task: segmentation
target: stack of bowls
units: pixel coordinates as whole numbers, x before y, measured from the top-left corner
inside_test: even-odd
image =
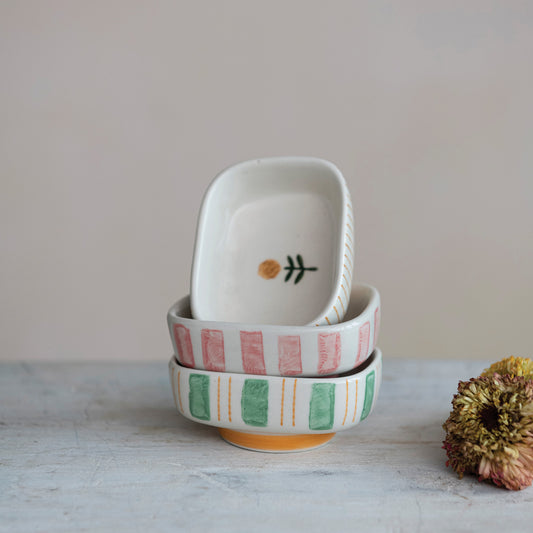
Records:
[[[296,451],[314,448],[328,442],[337,431],[350,428],[366,418],[374,406],[381,381],[382,354],[376,347],[380,318],[380,296],[375,288],[358,282],[352,287],[354,255],[353,213],[350,195],[340,171],[331,163],[317,158],[284,157],[255,160],[236,165],[219,174],[206,192],[199,217],[191,281],[191,293],[172,306],[167,316],[174,353],[169,365],[171,382],[177,409],[190,420],[218,427],[224,440],[241,447],[263,451]]]

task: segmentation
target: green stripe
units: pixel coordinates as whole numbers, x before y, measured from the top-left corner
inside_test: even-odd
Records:
[[[209,386],[209,376],[201,374],[191,374],[189,377],[189,407],[192,416],[201,420],[210,420],[210,409]]]
[[[362,421],[367,417],[370,412],[372,406],[374,394],[375,380],[375,371],[373,371],[367,375],[366,380],[365,395],[363,408],[361,418]]]
[[[335,396],[335,383],[314,383],[312,387],[309,416],[309,428],[312,430],[327,430],[333,428],[334,418]]]
[[[261,427],[266,427],[268,423],[268,401],[269,385],[267,380],[255,379],[246,379],[243,387],[241,399],[241,415],[244,422],[249,425]]]

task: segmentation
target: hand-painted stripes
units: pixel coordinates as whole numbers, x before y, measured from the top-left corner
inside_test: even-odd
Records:
[[[337,297],[337,298],[341,305],[342,310],[343,314],[344,315],[346,311],[345,312],[345,307],[343,302],[339,294]]]
[[[358,385],[359,381],[357,380],[355,383],[356,388],[355,395],[355,401],[354,410],[353,414],[352,423],[354,423],[356,418],[358,401]]]
[[[209,421],[211,419],[210,408],[210,398],[209,389],[210,379],[208,375],[202,374],[191,374],[189,377],[189,408],[192,416],[201,420]]]
[[[335,333],[322,333],[318,335],[318,352],[319,358],[317,372],[319,374],[330,374],[336,371],[339,365],[341,357],[341,334],[337,332]]]
[[[374,328],[373,343],[373,347],[374,349],[377,345],[377,340],[379,332],[380,326],[380,308],[378,307],[377,306],[374,312]]]
[[[206,329],[201,330],[201,340],[203,364],[205,369],[210,371],[225,372],[225,367],[224,338],[222,330]]]
[[[297,379],[294,380],[293,390],[293,394],[292,413],[292,424],[293,428],[295,426],[296,406],[296,397],[297,383]]]
[[[173,395],[174,401],[174,403],[177,409],[180,409],[180,406],[178,404],[178,402],[176,394],[176,387],[172,386]],[[172,383],[174,382],[175,378],[175,368],[176,367],[172,366],[171,373],[171,379]],[[179,380],[178,382],[178,388],[179,386]],[[179,375],[179,370],[178,373]]]
[[[311,396],[309,410],[309,429],[314,430],[331,430],[334,424],[335,402],[335,383],[313,383],[311,389]]]
[[[366,377],[365,392],[364,404],[361,416],[361,421],[367,418],[372,408],[374,396],[375,383],[376,379],[375,371],[371,371]]]
[[[220,386],[221,378],[222,377],[218,376],[217,385],[217,417],[219,422],[221,420],[220,405]]]
[[[178,361],[184,366],[194,368],[195,364],[191,339],[190,332],[188,328],[180,324],[175,324],[173,329],[177,352]]]
[[[262,379],[250,379],[245,379],[242,391],[241,402],[241,415],[244,422],[248,425],[259,427],[265,427],[268,425],[269,403],[268,399],[269,389],[269,385],[268,380]]]
[[[229,422],[232,422],[232,418],[231,401],[231,383],[232,379],[230,375],[228,385],[228,418]]]
[[[341,284],[341,286],[344,292],[345,298],[348,306],[349,300],[349,299],[345,286],[344,288],[344,284]]]
[[[240,334],[243,369],[245,373],[249,374],[266,375],[266,370],[263,351],[263,340],[261,331],[247,332],[249,331],[241,331]]]
[[[355,423],[358,412],[358,398],[359,380],[351,381],[347,378],[344,384],[327,382],[312,384],[308,407],[304,412],[308,419],[308,429],[315,431],[331,430],[335,424],[335,407],[336,399],[344,401],[342,420],[337,422],[345,426],[353,400],[353,414],[350,422]],[[205,374],[191,373],[188,378],[189,391],[188,396],[188,409],[192,417],[204,421],[210,421],[213,417],[219,422],[223,421],[223,398],[227,396],[228,422],[232,423],[231,400],[232,377],[217,376],[213,392],[216,396],[216,402],[211,407],[210,389],[211,377]],[[267,379],[246,378],[244,381],[240,398],[240,415],[244,424],[253,427],[268,427],[272,410],[277,411],[277,402],[271,406],[269,401],[270,387]],[[280,426],[291,424],[296,427],[297,382],[295,378],[290,389],[287,378],[283,378],[281,385],[281,400],[278,413]],[[377,370],[373,370],[364,379],[364,397],[360,417],[361,422],[367,417],[372,409],[376,394]],[[176,407],[184,413],[181,397],[180,371],[171,370],[171,375]],[[285,412],[291,412],[292,416],[286,417]],[[174,390],[176,386],[177,394]]]
[[[282,427],[285,423],[285,415],[284,417],[285,409],[285,403],[287,396],[291,393],[285,392],[286,388],[286,378],[284,378],[282,382],[282,389],[280,409],[280,424]],[[293,383],[292,392],[292,425],[294,428],[296,421],[296,403],[297,379],[294,379]]]
[[[356,362],[359,362],[366,359],[369,350],[370,336],[370,322],[365,322],[360,328],[359,333],[359,337],[358,352]]]
[[[285,385],[286,379],[284,378],[282,382],[282,386],[281,405],[281,410],[280,421],[280,425],[283,426],[284,418],[284,411],[285,391]]]
[[[341,306],[340,308],[334,305],[332,310],[323,319],[329,326],[333,323],[340,323],[343,319],[349,304],[349,297],[348,292],[351,291],[351,280],[353,277],[354,264],[353,266],[354,259],[353,218],[351,214],[353,210],[349,202],[347,205],[348,210],[346,214],[349,221],[346,222],[346,230],[345,235],[346,239],[344,243],[345,248],[344,252],[343,267],[342,275],[344,279],[344,283],[341,283],[341,287],[344,293],[345,302],[344,303],[341,297],[341,293],[336,296],[339,301]],[[338,313],[342,310],[342,314]]]
[[[262,331],[237,331],[238,337],[222,329],[197,328],[193,325],[188,327],[181,324],[171,324],[171,330],[175,347],[176,357],[182,366],[220,372],[241,372],[247,374],[264,375],[269,374],[282,376],[325,375],[348,370],[364,362],[376,347],[380,329],[381,311],[379,306],[366,307],[358,320],[366,320],[361,325],[338,332],[322,333],[329,328],[324,328],[318,333],[314,345],[307,344],[302,354],[303,344],[311,340],[299,335],[278,335],[265,344]],[[337,318],[348,309],[341,292],[337,297],[336,312]],[[333,325],[334,321],[326,317],[326,323]],[[347,295],[346,287],[342,284],[343,292]],[[240,344],[235,351],[234,341]],[[270,338],[274,332],[269,329],[268,334]],[[348,360],[353,365],[348,367]]]
[[[278,336],[278,353],[279,369],[280,375],[287,376],[302,374],[301,343],[300,336],[295,335]]]
[[[350,269],[351,272],[353,269],[353,262],[347,254],[344,254],[344,258],[348,261]]]
[[[348,412],[349,396],[349,381],[350,380],[346,379],[346,392],[345,411],[343,420],[342,425],[345,425],[346,420]]]
[[[180,410],[183,411],[183,406],[181,396],[181,371],[178,371],[177,381],[177,385],[179,404]]]

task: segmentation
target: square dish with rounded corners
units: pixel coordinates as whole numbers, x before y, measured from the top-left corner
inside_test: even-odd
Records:
[[[258,376],[191,369],[180,365],[174,355],[169,362],[170,379],[176,408],[186,418],[199,423],[218,427],[223,438],[236,445],[262,451],[294,451],[311,448],[324,444],[338,431],[351,428],[367,418],[375,405],[382,378],[382,353],[377,347],[373,353],[361,367],[341,375],[319,378],[285,378],[274,376]],[[314,437],[301,438],[305,435]]]
[[[228,168],[216,177],[205,194],[199,215],[191,279],[191,308],[193,317],[200,320],[283,325],[321,325],[341,322],[348,306],[352,280],[354,256],[354,239],[352,204],[344,178],[335,165],[322,159],[306,157],[277,157],[247,161]]]
[[[189,297],[184,297],[171,307],[167,315],[167,320],[172,344],[179,363],[187,367],[212,371],[285,376],[324,376],[349,371],[365,362],[376,346],[379,330],[381,309],[379,292],[373,287],[360,283],[354,283],[346,315],[340,323],[318,327],[277,325],[260,325],[205,321],[191,318]]]

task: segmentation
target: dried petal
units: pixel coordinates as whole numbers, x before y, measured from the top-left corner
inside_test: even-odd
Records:
[[[482,376],[490,376],[496,373],[503,375],[510,375],[511,377],[522,376],[529,380],[533,380],[533,361],[528,358],[510,356],[492,365],[483,371]]]

